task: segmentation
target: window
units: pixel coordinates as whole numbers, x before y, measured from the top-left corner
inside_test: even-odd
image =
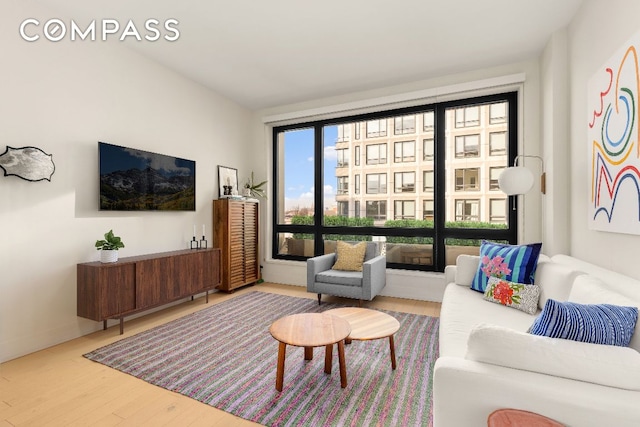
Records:
[[[415,219],[415,201],[411,200],[412,201],[402,201],[396,200],[394,203],[394,219],[398,220],[399,219]]]
[[[273,127],[272,175],[268,179],[272,196],[268,201],[272,214],[270,252],[274,258],[304,262],[310,256],[324,253],[324,240],[352,240],[356,237],[380,242],[388,257],[388,268],[442,272],[461,253],[477,254],[482,239],[517,244],[519,207],[509,205],[509,199],[496,189],[498,175],[517,157],[518,113],[518,93],[513,92],[463,99],[457,99],[378,112],[367,109],[366,113],[336,117],[343,127],[324,119]],[[431,257],[429,262],[410,263],[399,251],[407,246],[429,246]],[[401,133],[413,127],[413,134],[395,135],[396,126]],[[492,115],[494,121],[504,114],[504,123],[490,124]],[[288,251],[302,244],[304,239],[305,251]],[[497,151],[501,149],[501,155],[489,156]],[[336,143],[337,138],[352,138]],[[361,139],[355,140],[359,128]],[[337,163],[349,167],[336,167]]]
[[[354,125],[354,139],[356,140],[360,140],[361,136],[361,122],[356,122]]]
[[[338,216],[347,217],[349,216],[348,207],[348,202],[344,202],[340,201],[342,202],[337,202],[337,214]]]
[[[371,120],[366,122],[366,128],[367,138],[382,137],[387,136],[387,122],[386,118],[381,120]]]
[[[405,116],[395,117],[394,122],[395,125],[394,132],[395,135],[409,134],[415,133],[415,122],[416,120],[415,115],[407,115]]]
[[[455,169],[455,191],[479,191],[479,168],[466,168],[464,169]]]
[[[478,200],[456,200],[455,205],[455,215],[456,221],[479,221],[480,201]]]
[[[455,127],[458,128],[477,126],[480,124],[480,109],[478,106],[459,108],[455,110]]]
[[[433,138],[423,139],[423,160],[433,160],[434,158],[434,140]]]
[[[473,134],[471,135],[464,135],[455,137],[455,158],[477,157],[479,156],[480,140],[480,134]]]
[[[366,201],[366,218],[372,218],[378,220],[386,220],[386,201]]]
[[[424,171],[423,174],[423,191],[426,192],[433,193],[434,189],[434,173],[433,169],[428,171]]]
[[[400,142],[394,142],[394,159],[395,163],[410,162],[415,161],[415,141],[404,141]]]
[[[423,220],[431,220],[431,222],[434,218],[434,201],[432,200],[424,200],[423,203]]]
[[[491,104],[489,110],[490,108],[490,118],[489,120],[490,124],[497,124],[506,123],[506,110],[507,104],[503,102],[504,103]]]
[[[337,194],[341,195],[348,194],[348,187],[349,177],[347,176],[343,176],[341,177],[337,177]]]
[[[507,141],[506,132],[493,132],[489,134],[490,143],[489,144],[489,152],[490,156],[506,155]]]
[[[423,129],[425,132],[429,132],[434,130],[434,112],[432,111],[423,114]]]
[[[489,189],[492,190],[500,190],[498,181],[499,177],[501,174],[505,169],[504,167],[491,167],[489,171],[490,178],[489,185]]]
[[[347,167],[349,164],[349,149],[336,149],[337,161],[337,167]]]
[[[498,199],[490,199],[490,222],[495,223],[506,223],[507,202],[507,198],[500,198]]]
[[[367,145],[366,150],[366,157],[367,155],[366,163],[367,165],[380,164],[385,164],[387,161],[387,143],[381,144],[375,144]]]
[[[366,194],[385,194],[387,185],[387,177],[386,173],[382,173],[378,174],[366,174]]]
[[[394,175],[394,184],[395,182],[394,191],[396,193],[404,193],[408,192],[415,193],[415,172],[396,172]]]
[[[337,125],[337,134],[336,142],[346,142],[350,141],[350,138],[351,124],[340,124],[342,125]]]

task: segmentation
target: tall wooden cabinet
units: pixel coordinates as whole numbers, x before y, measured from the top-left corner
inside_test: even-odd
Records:
[[[227,199],[213,200],[213,246],[221,249],[221,283],[217,288],[228,292],[240,287],[254,283],[260,279],[259,255],[258,212],[258,202]]]

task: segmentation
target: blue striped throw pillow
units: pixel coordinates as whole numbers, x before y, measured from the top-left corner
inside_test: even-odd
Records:
[[[613,305],[609,304],[581,304],[569,302],[561,302],[551,299],[546,302],[542,311],[533,324],[529,331],[531,334],[555,338],[560,338],[589,343],[622,346],[628,347],[638,318],[638,308]]]
[[[471,289],[484,293],[487,287],[488,277],[496,277],[510,282],[528,285],[534,283],[534,277],[537,266],[538,259],[541,249],[542,243],[537,243],[525,245],[512,245],[495,243],[483,240],[480,249],[480,264],[472,282]]]

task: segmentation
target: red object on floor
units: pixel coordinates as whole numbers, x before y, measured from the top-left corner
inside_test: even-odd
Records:
[[[513,409],[501,409],[495,411],[489,415],[487,422],[487,427],[564,427],[564,425],[544,416],[531,412]]]

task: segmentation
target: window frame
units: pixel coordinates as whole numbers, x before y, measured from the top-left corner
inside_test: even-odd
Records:
[[[277,126],[272,127],[273,157],[273,172],[270,183],[273,196],[269,201],[272,211],[272,232],[271,245],[273,258],[305,261],[309,256],[279,254],[279,236],[288,233],[305,233],[313,236],[315,256],[324,253],[323,236],[330,235],[361,236],[366,239],[370,236],[421,238],[425,237],[433,239],[433,263],[429,265],[416,265],[388,263],[387,268],[444,272],[447,240],[452,239],[492,240],[508,242],[512,244],[518,244],[518,213],[522,208],[520,199],[508,197],[508,206],[514,206],[515,209],[508,208],[508,227],[504,229],[481,229],[446,226],[446,197],[445,193],[446,171],[446,131],[446,110],[473,105],[484,105],[499,102],[507,102],[507,143],[506,164],[512,164],[518,154],[518,143],[517,139],[519,124],[518,104],[519,94],[514,91],[509,92],[440,102],[391,110],[383,110],[362,114]],[[323,215],[314,215],[312,225],[295,225],[278,222],[278,218],[285,217],[284,213],[279,212],[279,199],[284,200],[284,196],[279,195],[281,167],[280,149],[279,134],[291,130],[314,128],[314,183],[313,199],[316,213],[324,211],[323,172],[323,127],[344,123],[367,123],[371,120],[385,120],[402,115],[426,113],[432,111],[434,115],[434,158],[432,163],[434,171],[434,193],[429,195],[429,200],[433,200],[434,208],[433,228],[410,228],[394,226],[330,226],[323,224]],[[383,203],[385,208],[384,216],[393,215],[388,212],[388,204],[394,200],[392,194],[376,193],[368,197],[364,194],[361,199],[365,204],[364,215],[369,216],[368,207],[371,202]],[[378,207],[378,216],[382,216]],[[375,194],[383,196],[375,198]]]

